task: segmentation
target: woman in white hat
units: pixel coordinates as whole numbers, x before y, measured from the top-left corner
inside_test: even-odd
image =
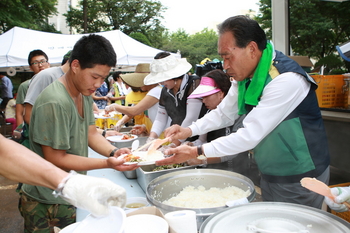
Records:
[[[171,120],[171,125],[176,124],[181,125],[185,127],[189,125],[200,117],[205,114],[206,110],[200,99],[188,99],[189,96],[199,84],[200,80],[199,76],[193,76],[186,74],[191,68],[191,64],[184,58],[180,59],[167,52],[160,52],[155,57],[150,66],[151,72],[144,80],[145,85],[155,84],[159,83],[163,85],[159,105],[158,111],[155,122],[154,122],[150,133],[149,140],[151,140],[159,137],[166,127],[168,116]],[[180,144],[179,140],[176,144]]]
[[[150,63],[141,63],[137,65],[134,73],[127,74],[121,75],[122,80],[129,86],[134,90],[126,96],[126,101],[133,106],[124,106],[116,104],[109,105],[105,109],[106,112],[116,111],[125,114],[123,118],[119,120],[115,126],[115,130],[119,131],[122,125],[129,121],[133,116],[135,120],[135,125],[131,131],[131,133],[136,134],[146,133],[150,131],[153,123],[156,117],[161,90],[161,86],[157,84],[145,85],[144,83],[144,79],[150,72]],[[143,113],[147,110],[147,114]]]

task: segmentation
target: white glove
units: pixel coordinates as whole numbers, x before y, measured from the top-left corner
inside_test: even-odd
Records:
[[[147,144],[155,140],[156,139],[158,139],[153,137],[148,137],[145,143],[146,144]],[[149,145],[141,149],[140,151],[147,151],[151,144],[149,144]]]
[[[108,113],[114,111],[114,109],[113,104],[106,106],[105,109],[105,113]]]
[[[120,132],[121,129],[124,124],[125,123],[121,120],[119,120],[114,127],[114,130],[118,132]]]
[[[178,147],[175,145],[177,144],[171,143],[170,144],[161,146],[158,150],[162,152],[163,154],[165,151],[165,150],[173,148],[174,148]]]
[[[60,196],[65,200],[75,206],[79,208],[87,210],[95,216],[99,216],[108,215],[109,211],[108,206],[117,206],[124,209],[126,202],[126,193],[125,189],[117,185],[111,181],[105,178],[97,178],[95,177],[77,174],[75,171],[71,171],[70,175],[67,176],[58,187],[58,192],[56,189],[53,195]],[[63,190],[60,192],[59,190]]]
[[[134,134],[139,135],[145,132],[147,135],[147,129],[145,125],[144,124],[142,125],[135,125],[130,131],[130,133]]]
[[[336,188],[331,188],[331,193],[335,196],[335,200],[334,201],[327,197],[325,197],[325,202],[331,209],[336,211],[339,212],[344,212],[349,210],[349,208],[345,205],[340,203],[346,202],[345,201],[349,202],[350,200],[350,187],[334,187]]]

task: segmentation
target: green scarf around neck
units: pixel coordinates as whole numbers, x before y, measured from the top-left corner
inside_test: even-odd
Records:
[[[248,88],[246,87],[246,83],[250,80],[247,78],[242,81],[238,81],[238,106],[239,110],[238,114],[241,115],[246,114],[246,110],[245,105],[247,104],[256,106],[258,103],[265,85],[266,81],[269,76],[269,70],[272,62],[273,46],[269,41],[263,51],[262,56],[255,71]]]

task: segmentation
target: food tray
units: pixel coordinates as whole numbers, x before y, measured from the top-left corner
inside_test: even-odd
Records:
[[[342,212],[337,212],[333,210],[330,210],[331,213],[349,222],[350,222],[350,211]],[[345,183],[328,186],[331,188],[336,187],[346,187],[350,186],[350,182],[346,183]]]
[[[177,171],[194,168],[198,166],[188,166],[177,168],[169,169],[158,171],[151,171],[156,168],[156,165],[152,164],[153,165],[148,165],[137,168],[136,171],[137,181],[141,188],[146,192],[147,186],[152,180],[162,175],[166,174],[170,172]]]

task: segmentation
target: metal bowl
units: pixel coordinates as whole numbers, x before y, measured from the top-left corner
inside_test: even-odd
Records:
[[[147,199],[150,203],[158,208],[165,214],[174,211],[190,209],[195,211],[197,216],[197,225],[198,229],[205,219],[211,215],[228,207],[223,206],[212,208],[184,208],[163,204],[162,202],[169,199],[182,191],[185,187],[190,185],[196,187],[201,185],[208,189],[214,187],[219,188],[223,188],[231,186],[235,186],[244,190],[244,191],[248,190],[252,193],[247,198],[250,203],[255,198],[255,190],[253,182],[248,178],[238,173],[216,169],[208,169],[202,168],[200,169],[193,169],[171,172],[156,178],[149,183],[146,190],[146,195]]]

